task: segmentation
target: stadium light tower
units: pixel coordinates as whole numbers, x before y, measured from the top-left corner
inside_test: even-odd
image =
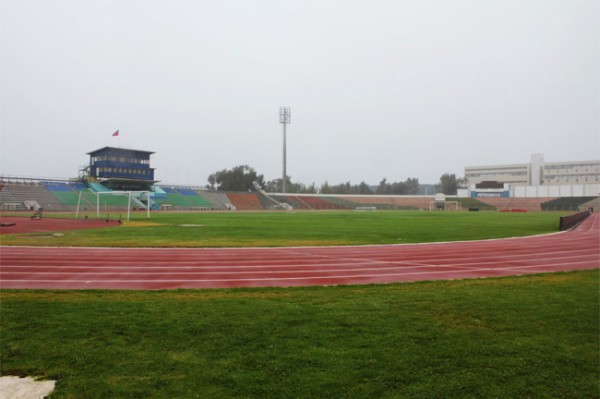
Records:
[[[279,111],[279,121],[283,126],[283,168],[282,189],[282,193],[286,193],[286,182],[287,178],[286,165],[286,125],[291,122],[291,108],[282,106]]]

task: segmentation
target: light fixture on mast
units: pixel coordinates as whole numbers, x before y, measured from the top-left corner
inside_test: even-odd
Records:
[[[291,122],[291,108],[282,106],[279,111],[279,121],[283,126],[283,165],[282,188],[282,193],[286,193],[286,182],[287,178],[286,165],[286,125]]]

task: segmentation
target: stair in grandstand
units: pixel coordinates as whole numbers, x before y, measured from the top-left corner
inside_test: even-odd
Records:
[[[132,206],[139,209],[146,210],[147,206],[148,198],[146,198],[146,194],[144,193],[133,193],[132,198]]]
[[[265,190],[259,189],[257,195],[263,209],[284,209],[291,210],[292,207],[285,203],[278,202],[275,198],[264,191]]]
[[[97,192],[106,192],[113,191],[100,183],[94,182],[88,183],[88,185],[92,191]]]
[[[42,208],[37,201],[33,200],[27,200],[23,202],[25,203],[24,204],[26,208],[27,209],[37,211],[38,211]]]
[[[582,211],[587,209],[591,209],[595,212],[600,212],[600,197],[596,197],[591,200],[580,205],[578,209]]]
[[[296,196],[291,197],[296,201],[301,204],[303,209],[314,209],[313,206],[310,205],[309,201],[305,201],[302,197]],[[308,196],[307,198],[309,198]]]
[[[272,195],[269,194],[260,188],[258,191],[260,195],[259,194],[259,199],[264,209],[281,209],[292,210],[293,206],[286,202],[281,202]]]
[[[283,207],[283,209],[307,209],[307,208],[303,206],[304,205],[300,203],[294,199],[295,197],[294,196],[290,196],[278,194],[273,194],[269,197],[272,198],[272,199]]]

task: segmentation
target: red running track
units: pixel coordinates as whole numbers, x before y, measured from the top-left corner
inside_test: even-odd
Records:
[[[478,278],[599,268],[600,264],[600,215],[594,214],[574,230],[547,235],[519,238],[467,242],[373,246],[223,249],[134,249],[100,248],[0,247],[0,288],[83,289],[150,289],[205,288],[328,285],[385,283],[424,280]]]

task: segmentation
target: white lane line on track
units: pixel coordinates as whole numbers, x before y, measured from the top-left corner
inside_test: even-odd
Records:
[[[2,282],[31,283],[45,283],[62,284],[66,283],[79,284],[83,283],[88,284],[92,283],[99,284],[133,284],[142,283],[146,284],[155,283],[213,283],[250,282],[273,281],[323,280],[340,280],[357,279],[352,283],[360,283],[360,280],[390,277],[401,277],[413,275],[430,275],[443,274],[447,276],[452,275],[456,275],[456,277],[447,277],[448,279],[457,278],[467,278],[474,273],[481,272],[489,272],[489,269],[474,269],[457,271],[456,273],[450,273],[447,271],[439,271],[404,273],[393,273],[365,275],[320,276],[316,276],[273,278],[266,277],[241,279],[236,278],[226,279],[206,279],[180,280],[176,279],[162,280],[58,280],[2,280]],[[498,272],[493,276],[500,276],[502,272],[512,272],[511,268],[495,269],[492,271]],[[335,284],[345,284],[339,282]]]
[[[413,259],[399,260],[386,259],[376,260],[353,258],[340,259],[339,263],[287,263],[251,265],[229,264],[231,265],[199,264],[187,266],[190,262],[175,263],[149,266],[143,265],[133,265],[126,263],[122,265],[107,264],[91,266],[87,264],[62,266],[46,265],[3,265],[0,271],[14,269],[85,269],[91,273],[95,270],[110,269],[122,270],[139,269],[146,270],[151,269],[170,270],[182,270],[209,269],[214,270],[237,269],[264,269],[299,268],[314,269],[315,267],[354,266],[389,264],[396,265],[430,267],[450,266],[459,267],[468,267],[472,265],[497,264],[505,264],[509,262],[517,262],[530,261],[531,255],[514,256],[492,255],[493,260],[470,260],[464,257],[458,258],[460,262],[442,257],[435,259],[423,259],[427,262]],[[574,260],[584,258],[592,260],[596,259],[600,260],[600,255],[593,250],[588,253],[567,254],[559,252],[538,253],[535,258],[536,262],[554,261],[564,258],[574,261]],[[432,263],[440,260],[445,263]]]
[[[314,257],[309,253],[304,253],[299,262],[298,257],[283,258],[233,259],[190,259],[180,260],[173,258],[167,260],[151,260],[138,266],[142,267],[155,267],[150,265],[160,262],[164,262],[156,267],[183,267],[187,265],[202,267],[219,265],[225,267],[249,267],[255,265],[264,267],[270,265],[277,267],[290,265],[288,259],[298,262],[292,264],[293,266],[302,265],[309,267],[316,265],[327,265],[352,263],[365,264],[387,262],[407,262],[427,264],[436,263],[441,260],[445,262],[459,262],[466,259],[491,258],[507,261],[514,261],[523,258],[531,259],[532,255],[539,258],[556,256],[560,257],[569,256],[576,256],[589,253],[597,254],[597,246],[591,245],[583,249],[579,248],[572,248],[557,250],[548,250],[541,252],[537,252],[515,253],[507,253],[505,249],[497,250],[480,254],[475,254],[469,251],[464,251],[454,254],[442,253],[438,255],[395,252],[382,253],[377,255],[371,254],[367,258],[357,255],[341,257],[321,255]],[[96,260],[82,260],[80,255],[76,260],[77,265],[69,265],[74,267],[81,266],[86,266],[91,268],[117,266],[130,267],[139,267],[127,260],[119,259],[112,262],[106,259]],[[59,262],[69,262],[69,257],[62,257],[54,259],[34,257],[21,258],[1,257],[2,266],[8,266],[12,263],[30,262],[35,261],[40,264],[26,266],[44,266]],[[329,262],[323,264],[321,260],[328,260]],[[135,262],[140,262],[136,257]]]
[[[424,275],[441,274],[456,274],[461,275],[466,273],[481,272],[501,272],[528,269],[551,268],[569,266],[571,271],[577,269],[573,266],[581,264],[588,265],[588,262],[568,262],[570,263],[546,264],[542,264],[523,266],[514,266],[499,268],[483,268],[471,267],[453,271],[447,270],[425,271],[421,270],[392,273],[362,274],[344,274],[321,276],[314,275],[291,277],[272,277],[234,278],[204,279],[167,279],[161,280],[155,279],[149,280],[145,279],[105,280],[95,280],[89,278],[105,274],[113,275],[116,273],[99,273],[91,275],[87,275],[85,279],[50,280],[34,279],[2,279],[0,282],[55,282],[59,283],[92,282],[118,283],[167,282],[197,282],[240,281],[262,281],[285,280],[320,279],[329,279],[370,278],[396,276]],[[297,272],[264,272],[263,274],[297,274]],[[330,272],[341,272],[346,271],[355,273],[362,270],[333,270]],[[170,274],[168,273],[149,273],[152,275]],[[361,271],[372,272],[372,269],[364,269]],[[213,274],[211,273],[186,273],[189,274]],[[137,274],[131,273],[125,275],[134,276]],[[318,271],[322,274],[330,271]],[[599,266],[591,266],[590,270]],[[237,274],[253,274],[249,272]],[[59,274],[69,274],[67,273],[56,273]]]
[[[419,262],[412,262],[414,265],[426,267],[442,267],[440,266],[449,267],[481,267],[484,265],[506,265],[507,263],[524,262],[530,261],[526,259],[519,260],[515,259],[510,260],[502,259],[492,260],[480,261],[476,260],[467,262],[454,263],[456,262],[433,264],[423,264]],[[596,261],[600,262],[600,257],[596,255],[569,255],[561,258],[557,257],[539,258],[535,259],[537,265],[549,264],[541,262],[554,261],[566,259],[570,262],[557,263],[561,265],[575,263],[583,263],[581,262],[574,262],[575,259],[584,258],[588,258],[587,262],[596,260]],[[504,266],[508,268],[513,266]],[[389,263],[395,263],[394,261]]]
[[[504,265],[508,263],[530,261],[531,256],[519,256],[515,257],[493,256],[494,260],[471,260],[462,257],[458,263],[451,259],[441,258],[444,262],[434,263],[411,260],[380,260],[350,259],[337,263],[287,263],[268,265],[216,265],[212,264],[204,265],[184,266],[179,264],[159,265],[148,266],[144,265],[106,265],[98,266],[80,265],[57,266],[51,265],[3,265],[0,272],[7,272],[20,269],[57,271],[64,270],[78,270],[83,269],[87,272],[93,273],[97,270],[113,270],[120,272],[127,270],[164,270],[169,273],[179,270],[230,270],[234,269],[243,270],[266,270],[270,269],[281,270],[307,270],[318,271],[317,267],[350,267],[354,268],[371,265],[396,265],[387,268],[404,267],[467,267],[499,264]],[[600,255],[596,252],[587,254],[585,253],[576,255],[547,253],[543,256],[536,256],[536,263],[555,262],[566,258],[572,263],[579,259],[597,260],[600,265]],[[377,268],[370,267],[375,271]]]
[[[316,280],[328,280],[362,278],[371,278],[413,275],[448,274],[448,271],[439,271],[437,272],[394,273],[383,274],[363,275],[324,276],[287,277],[283,278],[269,278],[265,277],[240,279],[236,278],[226,279],[206,279],[180,280],[176,279],[162,280],[91,280],[87,279],[83,280],[43,280],[39,279],[15,280],[2,280],[2,282],[44,283],[195,283],[232,282],[272,281]],[[482,268],[482,271],[487,270]],[[459,272],[464,274],[464,271]],[[474,269],[471,271],[478,271]]]
[[[434,254],[421,255],[397,250],[374,254],[370,253],[351,253],[347,256],[327,255],[322,254],[314,256],[307,252],[296,255],[290,254],[289,258],[272,258],[268,253],[261,258],[250,259],[246,257],[241,260],[232,253],[230,259],[187,259],[179,260],[173,257],[163,260],[151,259],[147,261],[151,265],[157,262],[163,262],[173,265],[212,263],[238,263],[242,262],[248,264],[282,263],[287,259],[293,259],[297,261],[299,257],[309,264],[314,263],[320,263],[318,259],[323,259],[348,262],[360,262],[364,263],[394,260],[399,261],[409,261],[434,262],[440,259],[459,259],[468,256],[475,256],[479,254],[483,257],[501,257],[505,259],[532,258],[531,250],[518,253],[510,253],[504,248],[493,248],[493,249],[481,252],[463,249],[452,254],[442,250],[438,256]],[[31,258],[24,254],[29,262],[35,259],[38,263],[51,262],[69,262],[91,266],[95,264],[128,264],[121,257],[113,261],[105,259],[96,260],[92,259],[81,260],[81,256],[74,261],[65,256],[61,256],[57,254],[57,258],[45,257],[39,257]],[[552,250],[556,246],[551,246],[548,250],[541,252],[534,252],[535,257],[542,256],[563,255],[567,253],[578,253],[582,251],[596,251],[599,246],[597,242],[589,246],[576,248],[570,247]],[[0,259],[3,265],[24,260],[19,256],[2,256]]]
[[[183,265],[192,265],[190,267],[253,267],[249,264],[258,264],[254,267],[278,267],[289,265],[286,259],[247,260],[243,259],[239,261],[211,259],[203,260],[187,260],[181,261],[176,259],[156,265],[151,266],[146,263],[137,265],[125,260],[120,260],[110,263],[104,260],[79,260],[80,265],[73,265],[69,267],[88,267],[93,266],[94,268],[105,267],[188,267]],[[419,256],[399,256],[405,254],[383,254],[380,258],[343,257],[322,257],[325,259],[337,261],[328,263],[310,262],[305,258],[305,262],[292,264],[296,266],[329,265],[351,263],[365,264],[387,262],[408,262],[428,264],[440,260],[452,261],[473,258],[472,254],[464,252],[455,256],[449,256],[442,254],[438,256],[425,255]],[[582,250],[535,252],[533,256],[537,258],[544,257],[571,257],[587,255],[598,255],[598,249],[591,247]],[[508,254],[502,251],[485,253],[485,258],[491,258],[505,260],[517,260],[522,258],[531,259],[533,253],[513,254]],[[34,258],[41,264],[28,266],[55,267],[44,263],[63,262],[67,259],[53,260]],[[3,259],[3,266],[26,266],[28,265],[10,265],[10,259]],[[289,259],[298,261],[297,257]],[[229,263],[231,264],[217,265],[220,263]],[[158,262],[150,260],[150,264]],[[33,257],[26,260],[33,261]],[[21,261],[17,257],[15,261]]]
[[[384,271],[404,269],[417,269],[422,270],[423,266],[407,266],[405,267],[388,267],[374,268],[352,269],[329,269],[307,270],[289,270],[245,271],[238,271],[235,275],[250,275],[273,274],[310,274],[315,275],[321,273],[339,273],[350,272],[357,273],[362,271],[367,272]],[[216,272],[146,272],[132,273],[116,271],[111,272],[85,273],[89,276],[116,275],[128,276],[143,275],[171,275],[175,274],[194,275],[214,275]],[[22,272],[17,271],[13,272],[5,272],[5,274],[18,275],[33,275],[37,274],[50,275],[73,275],[73,272]],[[457,269],[453,266],[435,266],[436,268],[449,269]],[[473,268],[467,267],[458,267],[458,269],[470,270]],[[0,281],[9,281],[4,279],[0,279]],[[495,270],[493,269],[485,269],[488,270]]]
[[[374,264],[391,264],[392,262],[382,261],[376,262],[365,260],[349,264],[348,262],[340,263],[292,264],[285,263],[272,265],[206,265],[189,266],[169,265],[148,266],[140,265],[131,266],[131,265],[122,266],[108,265],[90,267],[86,266],[64,266],[42,265],[15,265],[3,266],[0,273],[10,268],[21,269],[31,268],[50,269],[83,269],[90,273],[94,273],[94,270],[101,269],[114,269],[122,271],[132,270],[130,269],[149,270],[157,269],[169,271],[176,270],[188,269],[192,270],[197,269],[211,269],[216,270],[239,269],[272,269],[281,270],[281,268],[293,268],[300,269],[304,268],[312,270],[316,267],[355,266],[369,265]],[[400,264],[414,264],[407,260],[406,262],[393,262]]]

